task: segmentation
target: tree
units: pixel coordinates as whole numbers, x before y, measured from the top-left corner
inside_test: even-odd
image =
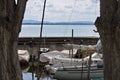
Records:
[[[27,0],[0,0],[0,80],[22,80],[21,71],[19,64],[17,50],[17,45],[19,33],[21,30],[21,26],[25,10]]]
[[[120,0],[100,0],[100,17],[97,18],[95,24],[100,35],[100,37],[103,49],[104,67],[104,80],[120,80],[120,75],[119,77],[120,71]]]

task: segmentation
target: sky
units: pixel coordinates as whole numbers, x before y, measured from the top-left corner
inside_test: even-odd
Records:
[[[99,14],[100,9],[99,8],[99,0],[45,0],[47,1],[46,5],[45,16],[44,20],[47,21],[54,22],[58,22],[62,21],[64,22],[79,21],[95,21],[95,20]],[[42,14],[44,0],[28,0],[25,13],[24,18],[24,20],[36,20],[40,21],[43,19],[41,18]]]

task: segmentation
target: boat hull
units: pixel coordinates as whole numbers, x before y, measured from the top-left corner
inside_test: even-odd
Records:
[[[77,70],[60,70],[56,71],[55,76],[54,74],[53,78],[63,80],[88,80],[88,74],[88,70],[84,70],[82,71],[83,70],[79,70],[75,69]],[[90,77],[89,78],[103,78],[103,69],[94,69],[90,71]]]

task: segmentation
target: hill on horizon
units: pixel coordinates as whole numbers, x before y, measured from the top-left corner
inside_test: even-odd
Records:
[[[93,25],[95,23],[91,21],[77,21],[65,22],[59,21],[61,22],[56,22],[44,21],[44,23],[42,24],[47,25]],[[26,25],[40,25],[42,23],[40,21],[34,20],[23,20],[23,23],[21,24]]]

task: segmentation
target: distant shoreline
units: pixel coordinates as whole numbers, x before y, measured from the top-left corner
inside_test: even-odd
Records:
[[[45,23],[42,25],[94,25],[94,23]],[[22,23],[22,25],[41,25],[41,23]]]
[[[65,22],[52,22],[46,21],[42,24],[45,25],[94,25],[94,22],[90,21],[79,21]],[[23,25],[41,25],[41,22],[40,21],[30,20],[23,20],[22,26]]]

